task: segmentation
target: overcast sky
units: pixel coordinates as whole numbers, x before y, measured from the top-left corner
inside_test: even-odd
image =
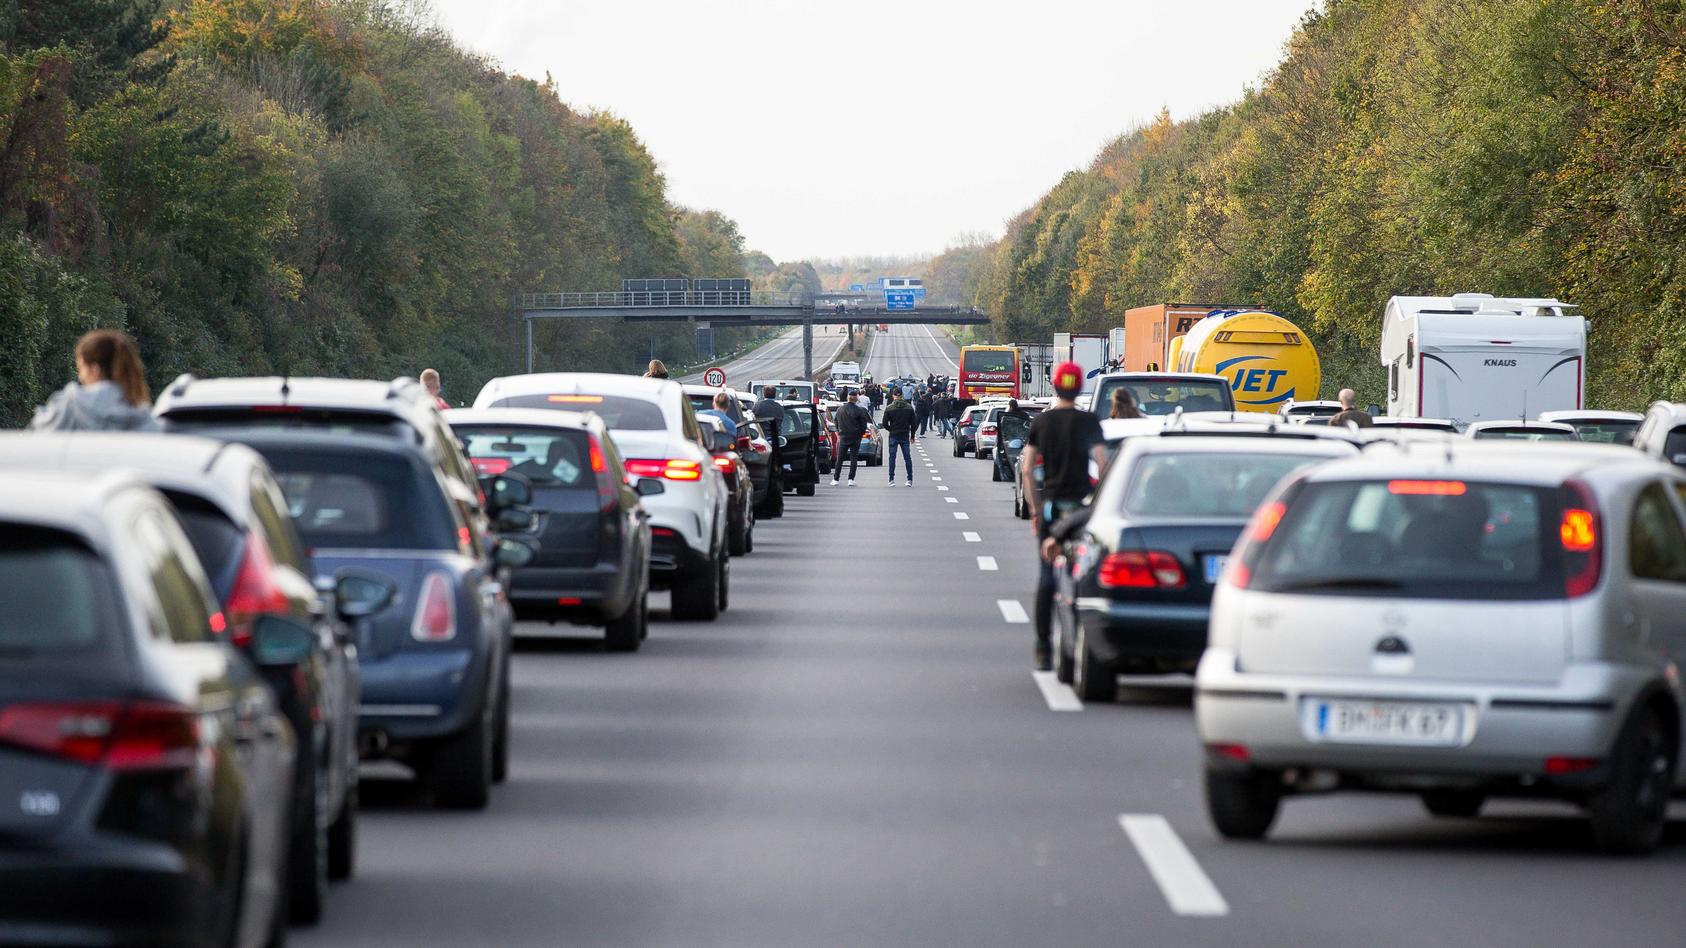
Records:
[[[720,210],[738,221],[749,246],[781,259],[938,252],[965,231],[999,234],[1005,221],[1041,196],[1064,172],[1086,165],[1106,141],[1167,107],[1177,119],[1238,98],[1279,60],[1284,42],[1313,0],[857,0],[845,3],[810,0],[431,0],[437,16],[462,45],[497,58],[506,69],[541,80],[548,70],[565,101],[580,109],[603,108],[628,119],[659,162],[676,203]]]

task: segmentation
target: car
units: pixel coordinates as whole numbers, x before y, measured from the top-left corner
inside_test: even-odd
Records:
[[[753,550],[753,533],[755,525],[753,485],[736,447],[737,441],[717,416],[699,416],[699,422],[705,427],[704,436],[709,442],[714,465],[725,481],[729,492],[728,546],[731,556],[744,556]]]
[[[957,421],[955,434],[952,440],[952,453],[954,457],[962,457],[968,452],[976,450],[976,432],[982,417],[986,410],[983,406],[974,405],[966,408]]]
[[[1126,386],[1131,392],[1138,409],[1146,416],[1169,415],[1179,412],[1215,411],[1234,412],[1236,407],[1229,380],[1217,374],[1160,372],[1117,372],[1098,376],[1087,409],[1103,415],[1109,413],[1113,389]]]
[[[630,485],[621,456],[603,420],[590,413],[520,408],[449,409],[444,416],[464,445],[471,463],[482,478],[516,474],[529,482],[537,521],[531,534],[539,546],[533,562],[511,572],[507,593],[516,619],[602,627],[605,646],[612,651],[636,651],[647,636],[651,527],[640,496],[666,490],[661,478],[640,479],[636,488]]]
[[[1465,430],[1465,437],[1476,440],[1506,440],[1536,442],[1579,441],[1576,429],[1567,423],[1519,420],[1505,420],[1495,419],[1471,422]]]
[[[1277,413],[1281,420],[1295,422],[1304,422],[1316,419],[1327,419],[1341,412],[1344,406],[1338,401],[1328,400],[1308,400],[1306,401],[1291,401],[1284,405]]]
[[[816,441],[816,462],[818,474],[830,474],[838,448],[840,438],[831,417],[832,407],[822,402],[816,409],[819,435]]]
[[[0,433],[0,467],[96,473],[118,464],[159,492],[171,506],[209,580],[215,602],[227,623],[227,638],[238,647],[250,647],[258,625],[284,623],[303,631],[313,646],[307,661],[263,670],[298,740],[290,831],[288,910],[294,923],[313,924],[322,916],[328,880],[348,878],[354,869],[357,812],[359,665],[351,624],[357,616],[385,606],[396,588],[382,578],[356,575],[333,578],[329,602],[324,602],[315,587],[315,568],[288,515],[285,499],[263,457],[247,448],[198,437],[162,434]]]
[[[1196,724],[1205,749],[1206,804],[1216,831],[1230,839],[1266,836],[1286,796],[1335,790],[1414,793],[1435,816],[1470,818],[1492,797],[1554,797],[1586,808],[1596,848],[1620,854],[1650,851],[1662,836],[1669,796],[1680,788],[1681,708],[1686,706],[1678,669],[1686,654],[1686,510],[1686,474],[1618,447],[1576,444],[1521,445],[1450,440],[1435,444],[1407,444],[1321,465],[1290,478],[1262,505],[1237,546],[1213,598],[1209,643],[1196,677]]]
[[[683,621],[714,621],[729,605],[728,488],[715,467],[691,404],[678,382],[604,373],[545,373],[494,378],[486,383],[477,396],[473,408],[529,408],[591,411],[602,419],[621,454],[628,473],[635,478],[661,479],[665,491],[642,498],[652,527],[651,587],[672,590],[672,616]]]
[[[1347,440],[1239,434],[1230,431],[1129,438],[1106,471],[1091,503],[1088,522],[1070,545],[1065,570],[1056,570],[1056,677],[1072,686],[1083,701],[1113,700],[1118,673],[1192,673],[1205,647],[1211,595],[1235,541],[1256,507],[1284,476],[1328,459],[1356,455],[1357,447]]]
[[[0,942],[14,944],[277,945],[286,937],[286,866],[297,738],[258,666],[280,669],[309,661],[313,646],[308,631],[287,623],[261,623],[246,650],[234,647],[206,575],[169,503],[142,480],[123,472],[92,473],[48,469],[0,471],[0,795],[10,802],[0,812]]]
[[[1560,410],[1540,413],[1538,420],[1567,423],[1574,427],[1580,440],[1584,442],[1631,445],[1635,434],[1644,416],[1636,412],[1601,410]]]
[[[1031,417],[1004,413],[995,421],[997,449],[992,452],[992,482],[1010,482],[1014,479],[1019,457],[1027,441]]]
[[[767,387],[773,387],[775,391],[774,399],[782,402],[795,401],[812,406],[818,403],[818,389],[815,383],[809,380],[774,379],[752,381],[747,388],[750,393],[757,396],[762,395]]]
[[[799,496],[813,496],[819,477],[817,447],[820,436],[817,406],[799,401],[784,401],[785,415],[780,429],[784,441],[780,450],[785,469],[783,483],[786,490],[793,490]]]
[[[1371,429],[1392,429],[1441,432],[1459,435],[1459,430],[1455,423],[1447,419],[1407,417],[1379,415],[1372,419]]]
[[[974,453],[978,459],[988,459],[996,446],[1000,418],[1009,411],[1009,404],[1005,402],[990,401],[983,405],[984,413],[979,417],[976,431],[973,441]],[[1032,419],[1046,408],[1033,402],[1020,402],[1019,411],[1028,419]]]
[[[754,502],[758,517],[766,518],[772,447],[758,421],[752,417],[753,407],[757,400],[742,392],[726,389],[732,397],[732,404],[728,411],[738,428],[737,450],[754,487]],[[719,390],[701,386],[686,385],[686,398],[691,401],[694,410],[700,411],[712,406],[712,393]]]
[[[399,588],[390,605],[367,616],[357,632],[361,677],[359,723],[361,756],[366,760],[392,759],[408,766],[442,807],[480,810],[489,803],[491,785],[505,778],[509,756],[509,671],[513,618],[501,570],[525,566],[533,557],[511,541],[489,542],[470,522],[431,451],[405,440],[326,430],[254,427],[219,429],[219,436],[247,445],[263,455],[275,473],[303,543],[310,549],[320,575],[355,567],[384,575]]]
[[[1645,454],[1677,465],[1686,466],[1686,403],[1656,401],[1649,406],[1639,427],[1635,433],[1632,446]]]

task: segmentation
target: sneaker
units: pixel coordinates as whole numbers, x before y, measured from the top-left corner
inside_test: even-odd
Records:
[[[839,485],[839,480],[835,478],[830,481],[830,486],[834,486],[834,487]]]
[[[896,482],[892,479],[888,482],[888,486],[892,488],[896,486]]]
[[[1035,670],[1044,672],[1052,670],[1052,652],[1051,645],[1047,643],[1038,643],[1035,652]]]
[[[906,486],[915,486],[913,481],[910,477],[906,482]]]
[[[848,486],[856,486],[856,482],[854,478],[852,478],[847,481]]]

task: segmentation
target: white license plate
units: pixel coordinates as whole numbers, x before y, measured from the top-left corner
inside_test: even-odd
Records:
[[[1209,555],[1204,558],[1203,566],[1205,581],[1209,584],[1216,584],[1221,577],[1228,561],[1228,555]]]
[[[1310,730],[1318,739],[1334,742],[1426,746],[1455,746],[1461,743],[1463,731],[1462,709],[1455,705],[1313,699],[1310,704],[1311,711]]]

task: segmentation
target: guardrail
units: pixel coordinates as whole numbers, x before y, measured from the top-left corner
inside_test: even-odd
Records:
[[[716,306],[729,307],[754,306],[798,307],[812,305],[813,297],[806,293],[780,293],[738,290],[706,290],[658,291],[576,292],[523,294],[519,300],[520,309],[527,310],[585,309],[690,306]]]

